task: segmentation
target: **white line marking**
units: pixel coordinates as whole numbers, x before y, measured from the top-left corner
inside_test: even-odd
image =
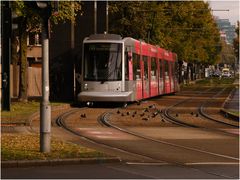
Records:
[[[198,162],[194,163],[185,163],[185,165],[239,165],[239,163],[235,162]]]
[[[95,135],[94,137],[101,139],[118,139],[118,137],[106,135]]]
[[[151,162],[153,163],[149,162],[126,162],[126,164],[133,165],[169,165],[169,163],[161,162]]]
[[[112,132],[102,131],[88,131],[88,133],[95,134],[102,134],[109,135],[114,134]]]
[[[239,165],[239,163],[235,162],[196,162],[192,163],[182,163],[185,165]],[[171,165],[171,163],[159,162],[126,162],[126,164],[133,165],[141,165],[158,166],[167,165]]]

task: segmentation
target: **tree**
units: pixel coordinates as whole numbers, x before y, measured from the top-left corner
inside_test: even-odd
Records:
[[[128,36],[132,37],[136,39],[141,39],[147,42],[158,44],[161,38],[161,35],[159,35],[162,23],[157,22],[162,13],[163,15],[163,7],[159,6],[159,2],[136,1],[132,2],[131,1],[127,1],[123,3],[122,2],[111,1],[109,4],[110,20],[109,18],[110,29],[110,33],[115,33],[125,37]],[[164,17],[161,21],[165,21]]]
[[[194,69],[193,64],[201,65],[199,64],[207,65],[216,63],[220,58],[219,54],[221,50],[220,35],[216,24],[211,14],[211,10],[208,3],[201,1],[170,1],[148,2],[140,2],[138,1],[133,3],[110,2],[110,32],[120,34],[123,36],[130,36],[137,39],[142,39],[149,43],[154,44],[177,53],[180,70],[184,60],[186,62],[191,66],[187,68],[191,68]]]
[[[227,44],[225,40],[221,40],[222,48],[220,55],[221,57],[221,61],[219,62],[223,67],[225,63],[226,64],[229,65],[234,66],[235,62],[235,56],[234,49],[232,45],[233,44]]]
[[[218,59],[220,43],[219,32],[212,16],[209,4],[202,1],[172,1],[150,2],[138,2],[128,2],[124,3],[118,2],[110,2],[110,32],[116,33],[125,36],[130,36],[134,38],[141,39],[160,46],[173,51],[177,53],[179,59],[187,62],[194,63],[214,64]]]
[[[238,20],[236,30],[235,31],[237,35],[237,37],[235,38],[233,43],[234,49],[235,54],[238,60],[238,64],[239,62],[239,22]]]
[[[148,2],[142,1],[133,1],[135,2],[127,1],[123,3],[121,2],[112,1],[114,2],[109,2],[109,8],[110,16],[109,14],[110,33],[114,33],[119,34],[122,36],[128,36],[139,39],[145,39],[147,36],[148,22],[148,18],[149,14],[142,12],[143,8]]]
[[[40,32],[40,26],[41,18],[39,14],[36,10],[37,9],[30,8],[28,8],[32,6],[32,3],[37,3],[33,1],[12,1],[12,8],[14,12],[18,15],[18,27],[19,33],[20,55],[19,59],[20,65],[20,75],[19,96],[19,100],[22,101],[27,101],[28,96],[27,93],[27,69],[28,65],[27,58],[27,39],[28,33],[33,32]],[[81,3],[78,1],[70,2],[72,1],[59,1],[59,11],[57,16],[55,15],[50,17],[51,23],[55,23],[55,24],[69,20],[74,21],[76,16],[79,11],[81,11]],[[52,0],[51,4],[52,8],[54,6],[54,2]],[[74,11],[72,11],[73,5],[74,7]]]

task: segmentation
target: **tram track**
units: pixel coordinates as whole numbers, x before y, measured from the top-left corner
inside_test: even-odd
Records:
[[[237,122],[233,120],[229,120],[227,117],[223,117],[222,114],[219,113],[220,109],[219,107],[217,113],[215,111],[213,115],[209,115],[206,111],[208,105],[209,107],[209,103],[210,104],[216,103],[214,102],[214,98],[218,96],[220,94],[217,94],[215,95],[207,101],[206,101],[199,106],[198,111],[201,116],[205,118],[216,122],[221,124],[225,124],[225,125],[237,128],[239,128],[239,123],[235,123]],[[232,89],[230,93],[231,94],[234,89]],[[215,117],[216,115],[217,117],[217,118]]]
[[[134,132],[128,130],[112,124],[108,121],[108,117],[106,117],[110,115],[110,113],[105,113],[101,115],[100,120],[104,124],[108,126],[118,130],[135,136],[148,140],[159,143],[161,143],[174,147],[176,147],[192,151],[194,151],[198,152],[212,155],[217,157],[221,157],[233,160],[240,160],[237,158],[228,156],[211,152],[189,147],[180,145],[179,144],[175,144],[164,141],[151,138],[152,137],[145,136],[141,134]]]
[[[135,163],[169,165],[174,165],[192,169],[223,178],[234,178],[220,173],[216,173],[198,168],[194,167],[195,164],[203,164],[205,163],[203,159],[207,159],[206,164],[230,164],[235,165],[239,164],[239,158],[231,154],[226,154],[207,150],[192,146],[187,146],[183,144],[174,143],[170,141],[162,139],[158,139],[138,132],[139,131],[131,131],[131,129],[123,125],[121,126],[115,124],[111,117],[131,118],[133,125],[136,121],[132,121],[135,114],[136,118],[141,117],[140,112],[146,111],[147,108],[144,105],[138,106],[138,112],[131,112],[128,110],[129,106],[132,110],[138,105],[132,104],[124,108],[102,109],[105,112],[95,117],[95,123],[100,127],[105,128],[101,133],[108,132],[108,136],[113,136],[117,137],[126,136],[133,137],[138,144],[130,144],[126,141],[112,143],[108,140],[99,139],[85,134],[81,128],[77,128],[79,124],[73,124],[69,125],[70,120],[74,118],[73,114],[78,113],[77,117],[83,111],[87,108],[76,109],[64,113],[56,119],[56,124],[65,130],[81,138],[81,139],[97,146],[134,157],[139,161],[128,161],[125,163]],[[175,127],[192,127],[192,129],[203,131],[208,130],[205,132],[223,133],[215,129],[211,129],[197,126],[186,123],[184,124],[176,118],[171,120],[173,112],[164,114],[167,108],[158,109],[160,108],[154,106],[152,110],[149,114],[156,112],[161,118],[165,118],[165,120],[171,122],[168,126]],[[185,98],[168,106],[170,110],[176,106],[186,103],[195,97],[191,97],[189,98]],[[213,93],[199,91],[199,95],[202,93],[206,100],[210,97],[216,97],[222,93],[211,92]],[[149,149],[140,149],[141,145],[152,147]],[[153,153],[151,149],[155,149],[159,151]],[[121,134],[114,135],[115,132],[120,132]],[[204,97],[200,104],[204,104]],[[229,134],[224,133],[222,136],[228,135],[230,138]],[[195,108],[200,110],[200,105]],[[186,157],[192,161],[186,161]],[[89,110],[95,111],[93,107]],[[172,154],[172,156],[166,155],[164,154]],[[177,157],[181,154],[182,157]],[[174,123],[174,126],[170,125]],[[213,121],[215,123],[219,122]],[[146,117],[147,112],[145,114]]]
[[[87,137],[81,134],[81,132],[77,131],[70,127],[68,127],[67,122],[66,124],[65,119],[80,110],[73,110],[69,112],[67,112],[58,117],[56,120],[57,125],[74,134],[78,136],[79,136],[85,140],[98,145],[103,146],[106,148],[109,148],[115,151],[120,151],[120,152],[129,154],[129,155],[147,159],[152,162],[149,163],[157,163],[173,165],[179,166],[192,169],[223,178],[233,178],[231,177],[220,174],[218,174],[193,167],[190,166],[191,163],[184,163],[180,161],[169,159],[164,158],[162,159],[157,158],[154,156],[148,154],[136,152],[137,151],[129,151],[129,149],[121,148],[111,145],[110,144],[97,141],[95,139]],[[152,138],[146,137],[142,135],[131,132],[125,129],[123,129],[113,125],[107,121],[110,114],[109,112],[107,113],[103,113],[99,118],[100,121],[109,128],[113,128],[124,133],[126,133],[130,135],[130,136],[134,136],[143,140],[147,142],[151,142],[158,146],[164,144],[164,146],[167,146],[171,148],[178,149],[182,149],[185,151],[195,152],[207,155],[208,156],[215,156],[215,158],[226,159],[231,161],[231,163],[238,161],[240,160],[237,158],[232,157],[219,154],[213,153],[192,148],[171,143],[166,142],[157,140]],[[140,162],[143,163],[145,162]]]
[[[231,93],[233,89],[231,88],[229,92],[229,89],[225,88],[224,90],[223,88],[223,91],[219,91],[219,93],[218,93],[213,96],[208,100],[202,103],[198,108],[199,115],[200,114],[205,118],[216,122],[222,124],[233,127],[238,128],[239,128],[239,124],[235,123],[232,119],[232,121],[226,118],[223,119],[223,117],[224,116],[220,115],[220,111],[221,105],[218,109],[218,119],[213,117],[206,112],[205,113],[205,109],[207,109],[207,105],[212,104],[210,103],[215,103],[214,99],[219,97],[218,96],[224,95],[224,100],[227,96],[226,97],[223,93],[224,91],[227,91],[227,94],[229,94],[230,91]],[[222,106],[223,103],[220,102]],[[223,120],[221,120],[222,118]],[[236,124],[233,124],[234,123]]]
[[[217,92],[212,96],[208,97],[210,100],[209,99],[202,102],[197,102],[198,105],[190,105],[194,107],[195,107],[195,114],[192,109],[191,116],[189,110],[185,110],[184,115],[185,113],[185,119],[194,119],[194,124],[189,122],[186,120],[184,120],[184,116],[182,119],[176,118],[177,114],[178,116],[182,116],[181,113],[183,112],[178,112],[174,109],[177,109],[180,105],[183,107],[188,107],[186,103],[190,104],[197,96],[188,98],[174,104],[164,109],[164,115],[166,119],[167,120],[171,122],[175,123],[178,125],[186,127],[201,128],[208,130],[212,130],[225,133],[230,133],[220,129],[227,128],[239,128],[239,126],[236,122],[232,122],[236,124],[234,124],[230,123],[230,120],[220,120],[212,117],[205,112],[204,111],[205,106],[210,102],[208,101],[212,101],[219,96],[225,91],[226,91],[226,88],[223,89]],[[207,127],[202,125],[198,125],[199,122],[203,123],[200,121],[204,121],[206,126],[207,125],[211,127]],[[215,126],[217,125],[215,124],[220,124],[216,126],[221,126],[224,125],[224,127],[220,128],[214,128],[210,126]],[[203,93],[199,93],[199,95],[201,94]],[[174,116],[173,114],[175,114],[175,118]],[[206,124],[207,122],[208,120],[208,124]],[[210,125],[214,123],[214,125]]]
[[[65,119],[74,113],[81,111],[82,109],[78,110],[76,110],[67,112],[62,114],[56,118],[56,123],[59,127],[63,128],[63,129],[68,131],[75,135],[76,135],[80,137],[86,141],[92,143],[96,145],[102,146],[102,147],[110,149],[115,151],[119,151],[119,152],[128,154],[132,156],[136,156],[138,159],[139,157],[145,159],[152,161],[153,160],[155,160],[150,157],[145,155],[140,154],[127,151],[123,149],[112,146],[108,144],[97,141],[95,139],[85,136],[80,132],[75,130],[72,128],[71,128],[66,124]]]

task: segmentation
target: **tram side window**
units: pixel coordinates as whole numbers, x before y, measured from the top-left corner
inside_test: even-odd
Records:
[[[128,54],[127,50],[126,52],[125,50],[125,80],[129,80],[129,65],[128,58],[129,60]]]
[[[168,61],[164,60],[164,68],[165,72],[164,75],[167,76],[169,75],[169,65]]]
[[[168,74],[170,76],[171,76],[172,68],[172,63],[170,62],[168,62],[169,69],[167,70],[169,71]]]
[[[151,58],[151,79],[154,80],[156,79],[156,75],[157,67],[156,62],[156,58]]]
[[[171,73],[172,71],[172,76],[175,76],[175,72],[174,74],[175,70],[175,63],[173,62],[171,62],[171,68],[172,66]]]
[[[162,61],[163,60],[159,59],[160,73],[160,78],[164,77],[163,76],[163,68]]]
[[[133,75],[134,73],[133,77],[134,75],[134,80],[140,80],[141,79],[141,75],[140,62],[140,55],[133,53]]]
[[[143,56],[144,68],[144,80],[148,80],[148,57],[147,56]]]

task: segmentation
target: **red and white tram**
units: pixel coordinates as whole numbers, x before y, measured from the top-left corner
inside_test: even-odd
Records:
[[[83,102],[109,101],[122,102],[129,102],[136,101],[160,95],[172,93],[176,92],[178,89],[177,77],[175,75],[175,64],[177,60],[177,55],[174,53],[153,45],[131,38],[122,38],[121,36],[112,34],[95,34],[84,39],[83,44],[82,70],[81,81],[81,91],[78,95],[78,101]]]

